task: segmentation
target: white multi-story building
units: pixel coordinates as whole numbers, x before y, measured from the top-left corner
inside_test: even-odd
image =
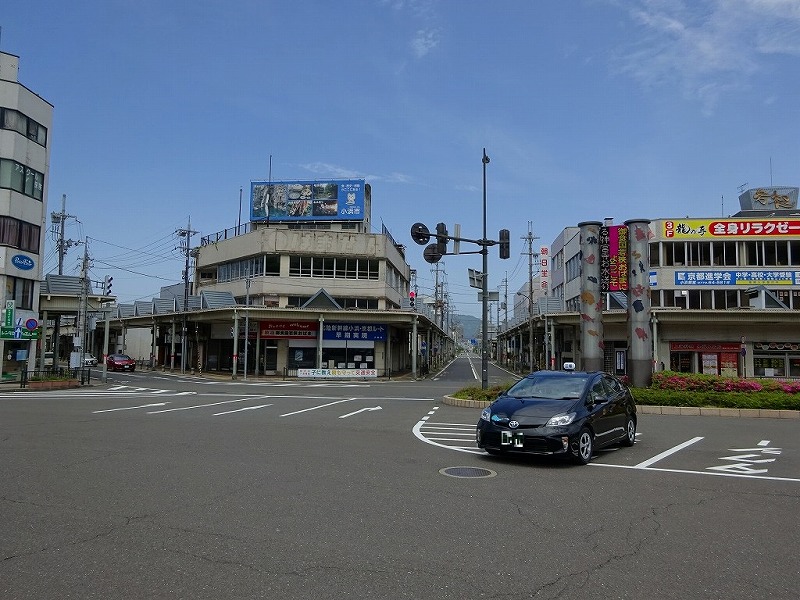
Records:
[[[611,251],[601,277],[608,277],[599,307],[602,318],[587,314],[585,273],[589,257],[582,252],[580,227],[566,227],[550,246],[550,291],[556,302],[544,310],[534,303],[534,315],[519,314],[500,336],[525,355],[529,345],[529,325],[533,325],[533,350],[537,364],[558,368],[565,360],[583,364],[582,329],[591,326],[602,339],[603,369],[621,375],[629,375],[630,332],[626,326],[632,309],[648,310],[649,324],[637,332],[652,346],[652,369],[734,376],[800,378],[800,217],[797,187],[770,187],[747,190],[740,197],[741,211],[728,218],[666,218],[649,221],[640,231],[648,240],[642,256],[629,256],[621,246]],[[646,295],[646,304],[629,306],[633,286]],[[596,230],[625,228],[608,220]],[[550,351],[551,361],[544,360],[544,352]],[[545,345],[545,323],[550,335]]]
[[[19,372],[34,353],[39,333],[39,282],[42,278],[42,268],[47,202],[47,183],[50,158],[50,134],[53,111],[52,105],[18,81],[19,57],[0,51],[0,276],[3,291],[3,316],[0,340],[0,353],[3,375]]]
[[[379,234],[371,231],[371,187],[363,180],[330,180],[322,181],[256,182],[252,184],[250,220],[237,227],[201,237],[199,246],[189,253],[194,257],[194,277],[181,289],[165,290],[160,299],[118,306],[110,327],[113,348],[145,355],[143,349],[134,350],[134,330],[145,328],[153,363],[175,367],[187,363],[191,369],[263,374],[295,373],[299,370],[365,372],[378,376],[421,371],[439,362],[452,352],[452,341],[438,323],[434,313],[422,302],[411,302],[412,272],[406,261],[404,245],[398,244],[384,226]],[[188,228],[182,232],[185,238],[195,234]]]

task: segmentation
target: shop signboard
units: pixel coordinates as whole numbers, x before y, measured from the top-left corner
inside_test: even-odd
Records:
[[[260,339],[316,339],[320,324],[316,321],[290,321],[268,320],[259,322]]]
[[[628,248],[628,227],[623,225],[615,226],[601,226],[600,231],[600,277],[601,291],[626,291],[628,287],[628,266],[627,262]]]
[[[720,270],[674,271],[675,284],[681,286],[734,286],[738,285],[745,286],[768,285],[800,285],[800,271],[784,270],[765,270]]]
[[[323,325],[323,340],[348,340],[371,341],[385,341],[387,328],[385,324],[356,323],[341,323],[325,322]]]
[[[800,236],[800,219],[762,218],[764,219],[693,219],[667,220],[662,222],[662,237],[669,239],[714,239],[778,237]]]

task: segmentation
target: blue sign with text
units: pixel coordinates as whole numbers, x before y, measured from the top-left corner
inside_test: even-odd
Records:
[[[386,341],[386,325],[382,324],[339,323],[323,323],[323,340],[349,340],[372,341]]]

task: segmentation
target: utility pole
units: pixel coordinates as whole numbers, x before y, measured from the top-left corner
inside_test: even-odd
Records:
[[[89,277],[88,237],[84,244],[84,255],[82,263],[80,281],[81,290],[78,322],[78,326],[77,330],[80,336],[80,367],[82,368],[85,362],[86,344],[88,329],[88,299]],[[54,361],[56,354],[54,351]]]
[[[529,341],[528,345],[529,349],[529,368],[532,373],[535,365],[534,356],[534,344],[533,321],[533,304],[534,300],[533,289],[533,267],[534,261],[533,240],[539,238],[533,236],[532,229],[532,224],[529,220],[528,235],[522,238],[528,242],[529,271],[528,286],[529,327]]]
[[[58,255],[58,274],[63,276],[64,258],[69,247],[79,244],[80,242],[64,239],[65,233],[65,222],[67,218],[76,218],[66,213],[66,194],[62,194],[61,213],[51,213],[51,221],[54,227],[51,231],[55,236]],[[54,321],[53,337],[51,343],[51,349],[53,352],[53,365],[59,364],[60,315],[56,315]]]
[[[185,238],[185,242],[181,242],[182,248],[185,252],[185,269],[183,274],[184,282],[184,297],[182,319],[181,352],[181,373],[185,373],[187,362],[187,345],[188,341],[187,334],[187,317],[188,309],[189,287],[190,241],[191,237],[198,232],[191,230],[191,221],[189,217],[188,225],[186,229],[180,229],[175,232],[180,237]]]

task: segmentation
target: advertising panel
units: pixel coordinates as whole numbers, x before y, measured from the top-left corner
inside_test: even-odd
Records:
[[[777,237],[800,236],[800,219],[786,219],[766,218],[764,219],[721,219],[717,220],[705,219],[693,219],[671,220],[662,222],[662,237],[672,239],[692,239],[715,238],[719,239],[739,237]]]
[[[319,326],[318,321],[285,321],[269,320],[259,322],[260,337],[263,339],[316,339]]]
[[[361,179],[353,180],[335,180],[317,181],[301,180],[268,182],[264,181],[251,181],[251,221],[268,221],[275,222],[298,221],[335,220],[362,221],[365,217],[365,181]]]
[[[729,286],[741,285],[745,286],[766,285],[800,285],[800,271],[778,270],[773,271],[759,270],[712,270],[708,271],[675,271],[675,284],[683,286]]]
[[[600,277],[601,291],[626,291],[628,287],[628,266],[627,262],[628,246],[628,227],[623,225],[615,226],[601,226],[600,231]]]
[[[323,340],[353,340],[376,341],[386,341],[386,325],[381,324],[341,323],[326,323],[323,324]]]
[[[540,265],[540,286],[543,293],[547,296],[550,285],[550,261],[549,246],[540,246],[540,255],[539,259]]]
[[[771,187],[769,188],[757,188],[748,190],[744,192],[739,196],[740,206],[742,210],[772,210],[797,209],[799,187]]]

